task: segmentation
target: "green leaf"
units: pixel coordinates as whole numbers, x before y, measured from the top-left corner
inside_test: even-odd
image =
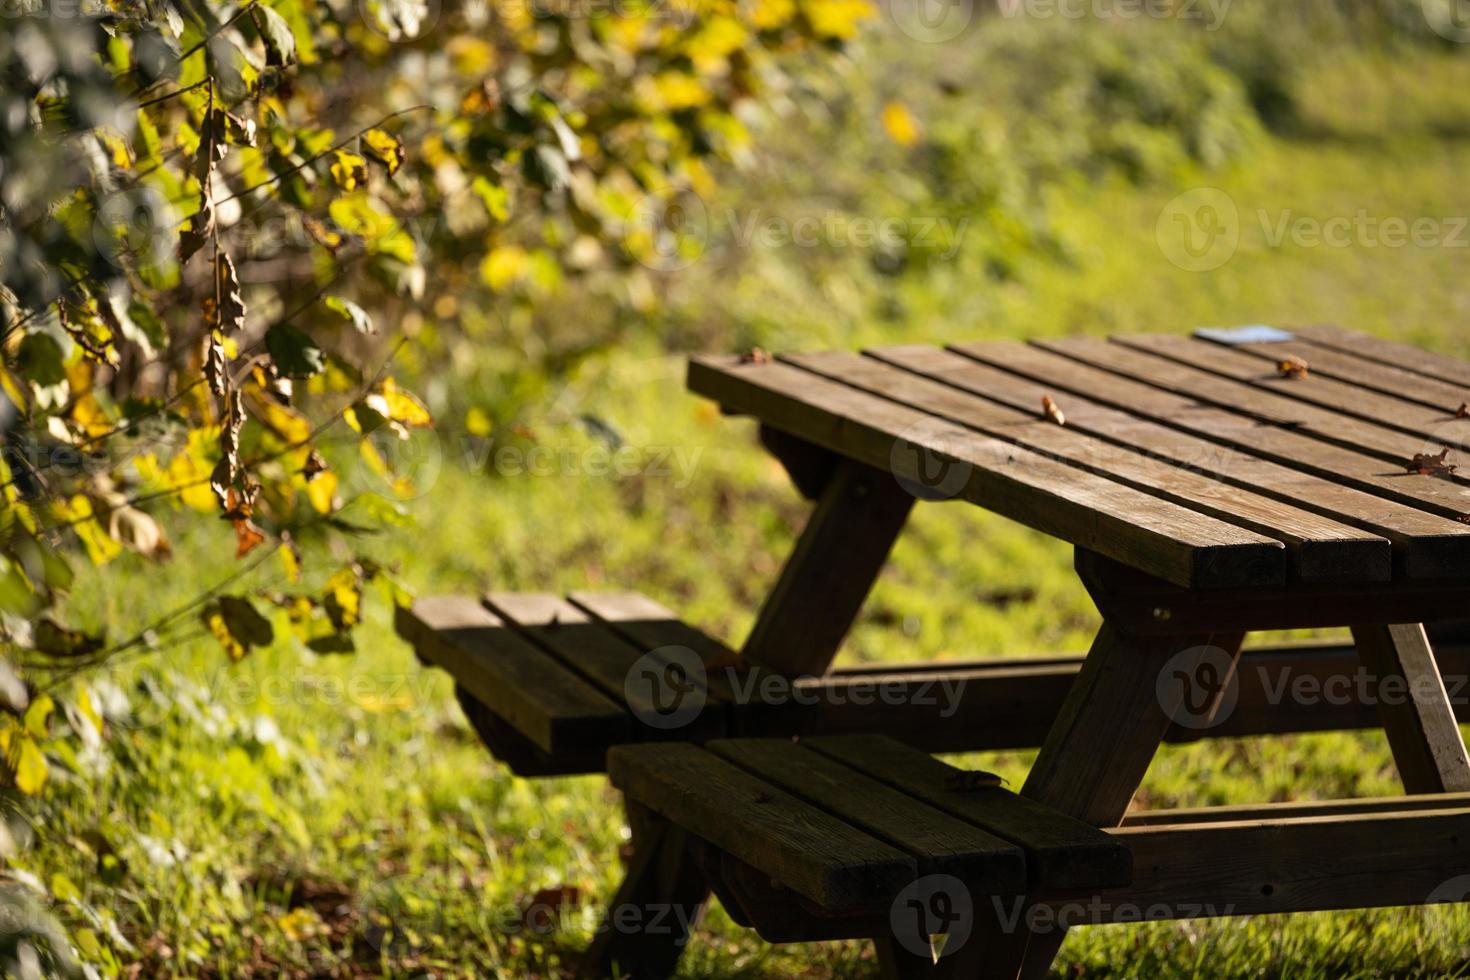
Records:
[[[105,638],[62,627],[49,618],[43,618],[37,622],[34,632],[34,646],[36,651],[48,656],[60,658],[82,657],[101,649],[105,646]]]
[[[371,317],[357,304],[342,297],[329,295],[325,299],[325,305],[350,321],[355,329],[361,334],[372,334],[376,331]]]
[[[289,24],[279,13],[269,7],[257,3],[252,11],[266,48],[267,65],[283,67],[296,62],[296,40]]]
[[[281,374],[291,377],[308,377],[319,373],[325,369],[326,359],[324,352],[306,333],[288,324],[277,324],[268,331],[265,338],[266,347]]]

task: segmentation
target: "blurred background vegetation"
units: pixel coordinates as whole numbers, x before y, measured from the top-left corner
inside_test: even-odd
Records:
[[[741,116],[752,138],[683,196],[674,249],[646,254],[611,286],[517,278],[508,288],[392,310],[415,342],[400,351],[396,376],[420,395],[436,423],[391,444],[392,478],[358,461],[355,444],[323,446],[349,500],[372,494],[341,512],[353,528],[334,556],[369,558],[410,591],[637,587],[738,644],[805,514],[802,503],[751,430],[682,392],[682,354],[1127,330],[1185,330],[1202,324],[1335,322],[1470,356],[1465,233],[1430,247],[1272,241],[1280,216],[1456,219],[1470,214],[1470,54],[1453,36],[1450,0],[1317,0],[1156,6],[1163,16],[1119,16],[1125,4],[1084,4],[1085,18],[1041,15],[1055,6],[982,5],[952,37],[892,0],[841,51],[825,50],[778,77]],[[84,968],[109,976],[560,976],[587,939],[627,838],[616,796],[601,779],[519,782],[482,751],[454,704],[446,678],[418,667],[381,605],[370,608],[352,656],[311,652],[277,614],[276,640],[235,664],[203,639],[129,654],[61,683],[44,745],[52,778],[40,798],[6,797],[2,898],[29,914],[6,918],[7,970]],[[1060,544],[970,508],[920,507],[842,657],[869,660],[1044,654],[1084,649],[1097,620]],[[1457,976],[1470,958],[1470,915],[1440,908],[1074,930],[1057,966],[1066,976]],[[1395,793],[1399,784],[1381,735],[1366,733],[1215,742],[1164,750],[1144,786],[1143,804],[1168,806]],[[80,569],[64,608],[80,628],[126,636],[234,572],[229,524],[205,518],[176,524],[168,562],[125,552],[103,570]],[[713,910],[683,966],[689,976],[861,975],[875,969],[863,944],[769,949]],[[1159,218],[1175,195],[1203,186],[1221,189],[1239,210],[1240,246],[1221,266],[1198,273],[1172,263]],[[230,586],[259,595],[281,588],[283,569],[269,560]],[[1010,752],[975,760],[1018,781],[1030,757]]]

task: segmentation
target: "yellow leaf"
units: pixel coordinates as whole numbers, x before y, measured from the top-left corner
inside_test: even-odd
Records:
[[[480,271],[482,278],[491,289],[501,293],[514,283],[526,265],[526,255],[523,249],[514,245],[506,245],[493,248],[481,263]]]
[[[387,406],[387,411],[382,413],[390,420],[409,427],[427,427],[433,425],[432,417],[427,409],[417,397],[410,392],[398,386],[391,376],[382,381],[381,393]]]
[[[48,777],[48,764],[36,741],[28,735],[21,734],[13,742],[11,748],[11,764],[16,786],[26,795],[33,796],[39,794]]]
[[[344,150],[336,150],[335,155],[336,159],[329,169],[338,186],[345,191],[353,191],[367,182],[367,160],[361,155]]]
[[[55,705],[51,697],[45,694],[40,694],[30,704],[23,717],[23,724],[26,733],[37,739],[47,736],[49,730],[49,719],[54,711]]]
[[[262,397],[253,400],[252,406],[258,418],[279,437],[291,445],[299,445],[305,443],[311,436],[311,425],[305,417],[293,409],[269,398]]]
[[[54,506],[59,517],[71,526],[84,545],[90,559],[96,565],[104,565],[122,553],[122,546],[111,538],[96,518],[91,501],[85,495],[77,494],[68,502],[58,501]]]
[[[804,9],[813,30],[818,36],[846,40],[855,36],[858,22],[874,16],[874,7],[866,0],[807,0]]]
[[[383,164],[390,176],[396,173],[404,161],[405,157],[404,146],[399,138],[381,129],[369,129],[362,137],[368,156]]]
[[[333,511],[339,482],[337,476],[330,470],[324,470],[306,482],[306,488],[308,497],[314,509],[320,514],[329,514]]]
[[[487,437],[491,434],[493,427],[491,420],[480,408],[473,406],[466,412],[465,427],[470,434],[480,437]]]
[[[300,558],[294,547],[288,542],[284,542],[278,551],[283,569],[288,580],[293,583],[300,582],[301,568]]]
[[[339,632],[346,631],[359,622],[360,616],[361,591],[357,575],[352,568],[343,568],[328,579],[323,598],[323,606],[333,624]]]
[[[885,105],[882,114],[882,121],[885,131],[892,140],[902,146],[910,146],[919,141],[920,129],[918,122],[903,103],[891,101]]]

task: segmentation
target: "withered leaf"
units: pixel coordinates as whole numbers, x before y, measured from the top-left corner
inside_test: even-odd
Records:
[[[246,312],[234,263],[229,254],[221,250],[217,256],[215,268],[219,301],[219,306],[216,312],[219,326],[227,335],[230,331],[243,329]]]
[[[995,773],[979,770],[958,770],[945,775],[944,788],[951,791],[968,792],[986,788],[998,787],[1003,785],[1007,782],[1002,777]]]
[[[232,525],[236,533],[237,539],[237,547],[236,558],[242,558],[246,556],[265,540],[265,533],[248,518],[232,520]]]
[[[750,364],[765,364],[770,363],[771,357],[769,353],[762,348],[758,347],[753,347],[740,355],[740,362]]]
[[[1457,464],[1447,463],[1448,446],[1436,454],[1416,453],[1406,470],[1411,474],[1445,476],[1451,475],[1457,468]]]
[[[1303,359],[1293,355],[1279,361],[1276,366],[1279,375],[1286,378],[1297,379],[1306,378],[1309,374],[1309,364]]]
[[[1460,419],[1470,418],[1470,403],[1462,403],[1455,412],[1455,418]]]
[[[217,333],[212,330],[206,337],[204,342],[205,346],[203,354],[203,373],[210,391],[216,399],[223,399],[226,387],[227,373],[224,350]]]
[[[103,648],[106,640],[101,636],[95,636],[60,626],[49,618],[43,618],[36,623],[34,631],[34,644],[36,651],[50,657],[63,658],[85,656]]]
[[[178,252],[180,263],[187,262],[191,256],[201,249],[215,230],[215,214],[211,198],[207,191],[201,189],[199,208],[190,220],[190,225],[180,233]]]
[[[1054,400],[1048,395],[1043,395],[1042,400],[1042,407],[1045,414],[1055,424],[1064,426],[1066,424],[1065,415]]]

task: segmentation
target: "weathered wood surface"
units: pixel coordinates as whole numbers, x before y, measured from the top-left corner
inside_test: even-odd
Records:
[[[885,904],[916,876],[916,862],[911,855],[784,791],[697,746],[671,743],[652,746],[616,746],[608,754],[608,773],[613,784],[632,799],[728,853],[757,868],[826,909],[841,910]]]
[[[1280,542],[1003,442],[783,364],[744,364],[733,358],[696,358],[690,362],[689,386],[731,410],[755,415],[770,425],[874,467],[890,469],[898,478],[970,501],[1065,540],[1092,542],[1086,545],[1175,582],[1207,587],[1285,582],[1285,548]]]

